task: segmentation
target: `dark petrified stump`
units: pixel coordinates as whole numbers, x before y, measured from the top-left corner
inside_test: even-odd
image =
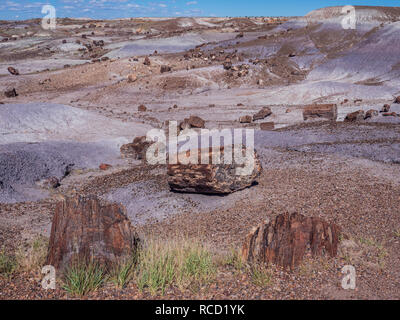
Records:
[[[332,257],[336,256],[339,239],[339,229],[335,224],[331,224],[317,217],[307,217],[295,213],[291,215],[287,213],[279,215],[272,223],[265,222],[259,226],[253,229],[251,233],[247,236],[242,249],[242,255],[245,260],[250,263],[263,263],[267,265],[272,263],[283,267],[293,269],[301,263],[304,255],[308,252],[315,256],[326,254]]]
[[[58,269],[62,269],[67,266],[77,261],[95,261],[106,265],[107,266],[118,259],[130,254],[136,249],[139,240],[124,212],[124,208],[118,204],[102,203],[95,196],[87,197],[75,196],[77,197],[67,198],[57,204],[56,210],[53,218],[51,234],[47,259],[47,264],[53,266]]]

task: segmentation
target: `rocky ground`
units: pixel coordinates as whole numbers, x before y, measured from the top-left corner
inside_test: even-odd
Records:
[[[62,196],[74,194],[92,195],[123,204],[132,223],[142,238],[158,236],[161,240],[184,236],[206,243],[219,255],[240,247],[249,231],[266,219],[288,212],[321,217],[340,226],[343,233],[337,258],[306,259],[296,271],[288,272],[275,267],[270,270],[271,281],[265,286],[257,285],[250,275],[227,264],[220,264],[215,283],[193,290],[170,287],[164,295],[151,296],[148,292],[141,292],[133,281],[121,291],[110,284],[89,295],[89,299],[205,298],[210,299],[400,299],[400,105],[395,98],[400,95],[398,45],[399,13],[397,9],[360,7],[356,10],[359,21],[356,30],[342,30],[340,23],[340,8],[315,11],[302,18],[269,19],[265,18],[132,19],[116,21],[59,20],[58,28],[51,32],[40,29],[39,21],[5,22],[0,23],[0,92],[16,91],[0,98],[0,246],[11,254],[40,234],[48,238],[55,205]],[[255,128],[255,144],[263,169],[256,186],[224,196],[174,193],[169,190],[166,166],[150,166],[140,161],[121,157],[120,147],[153,128],[166,129],[166,121],[180,121],[196,115],[205,120],[205,128]],[[64,290],[44,291],[40,285],[40,275],[34,272],[20,272],[9,278],[0,278],[0,299],[71,298]],[[337,104],[337,121],[303,121],[303,109],[314,103]],[[357,270],[357,289],[348,291],[341,288],[341,267],[352,264]],[[372,117],[358,116],[344,120],[348,114],[359,110],[377,110]],[[273,113],[261,120],[252,119],[265,106]],[[57,187],[42,184],[50,177],[57,177]],[[245,116],[250,116],[250,121],[238,121]],[[100,164],[112,165],[100,170]],[[268,122],[268,131],[262,124]]]

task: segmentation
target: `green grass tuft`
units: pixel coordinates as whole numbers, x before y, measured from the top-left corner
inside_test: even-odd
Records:
[[[84,296],[93,291],[99,288],[103,283],[105,281],[106,275],[105,269],[101,266],[93,262],[89,263],[80,263],[75,263],[65,270],[64,274],[63,285],[63,289],[67,291],[69,294],[79,296]]]
[[[9,255],[3,250],[1,251],[0,252],[0,276],[8,278],[9,277],[17,270],[18,266],[17,260],[16,260],[15,256]]]
[[[136,275],[136,281],[140,290],[148,289],[150,293],[154,295],[159,292],[164,293],[168,286],[175,285],[180,288],[199,287],[208,283],[214,278],[217,268],[213,260],[213,255],[205,246],[189,240],[181,239],[183,240],[170,241],[164,242],[151,240],[140,250]]]

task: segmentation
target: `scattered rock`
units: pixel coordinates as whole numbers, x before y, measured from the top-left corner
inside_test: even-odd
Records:
[[[59,179],[56,177],[51,177],[46,179],[45,179],[38,182],[37,185],[42,188],[49,189],[55,189],[59,187],[61,185]]]
[[[239,118],[239,122],[242,123],[252,123],[252,116],[248,115],[244,116],[243,116]]]
[[[197,116],[192,116],[189,118],[187,118],[182,121],[179,125],[180,130],[182,130],[182,131],[187,129],[196,128],[204,129],[205,127],[205,121],[199,117]]]
[[[147,107],[145,105],[141,105],[138,107],[138,111],[141,112],[146,112],[147,111]]]
[[[137,75],[135,74],[130,74],[128,77],[128,82],[131,83],[132,83],[137,81]]]
[[[121,154],[123,158],[131,158],[137,160],[145,160],[146,158],[146,153],[149,146],[153,144],[153,142],[149,142],[145,136],[141,136],[143,137],[136,137],[133,141],[132,143],[124,145],[120,148]]]
[[[389,116],[396,117],[397,116],[396,112],[387,113],[389,112],[385,113],[382,113],[382,116],[389,117]]]
[[[253,116],[253,121],[262,120],[271,115],[272,113],[271,109],[268,107],[264,107],[263,109],[258,112],[258,113]]]
[[[170,67],[166,65],[162,65],[160,68],[160,72],[163,73],[169,72],[171,71],[171,67]]]
[[[168,180],[171,190],[181,192],[209,194],[229,194],[244,189],[253,185],[261,173],[262,168],[256,152],[247,158],[246,162],[248,170],[244,169],[242,165],[238,164],[234,159],[232,164],[223,164],[224,160],[225,148],[221,146],[220,151],[222,164],[191,164],[185,165],[180,163],[168,165]],[[212,163],[212,154],[211,149],[197,149],[198,157],[198,163],[201,163],[201,159],[209,158],[209,163]],[[234,146],[237,148],[243,146]],[[187,156],[186,152],[183,156]]]
[[[399,104],[400,104],[400,96],[399,96],[397,97],[396,98],[394,102],[394,103]]]
[[[225,70],[231,70],[232,68],[232,62],[228,61],[227,61],[223,63],[223,66]]]
[[[349,113],[346,117],[344,121],[347,122],[356,122],[364,120],[365,116],[365,114],[363,110],[358,110],[358,111],[351,113]]]
[[[144,60],[144,63],[143,64],[147,66],[150,66],[151,64],[151,62],[148,56],[146,56]]]
[[[305,106],[305,107],[303,111],[303,117],[304,121],[306,121],[310,119],[325,119],[333,121],[337,120],[338,113],[336,104],[322,104],[318,105],[311,105]]]
[[[19,71],[16,69],[12,67],[8,67],[7,70],[8,70],[10,74],[15,75],[19,75]]]
[[[371,109],[372,110],[368,110],[366,113],[364,118],[365,120],[371,118],[375,117],[379,115],[379,112],[377,110]]]
[[[274,122],[264,122],[266,123],[261,123],[260,125],[260,129],[263,131],[270,131],[275,129]]]
[[[100,164],[99,168],[100,170],[105,171],[113,167],[112,166],[112,165],[101,163],[103,164]]]
[[[86,197],[76,196],[71,198],[66,198],[57,204],[53,219],[47,259],[46,264],[61,270],[78,261],[93,261],[110,266],[119,259],[129,255],[138,247],[139,240],[129,220],[126,216],[124,207],[117,204],[103,203],[94,196]]]
[[[332,223],[327,222],[318,217],[306,217],[298,213],[290,214],[286,213],[278,216],[272,223],[266,222],[255,228],[251,232],[246,238],[242,248],[242,255],[245,261],[249,263],[262,263],[266,265],[273,264],[292,269],[296,268],[303,260],[304,255],[309,254],[313,256],[320,256],[327,253],[331,258],[337,255],[340,231],[339,227]]]
[[[15,88],[11,89],[9,89],[4,92],[6,93],[4,93],[6,97],[10,98],[13,97],[17,97],[18,95]]]
[[[380,112],[382,113],[386,113],[390,112],[391,106],[387,104],[385,104],[382,108]]]
[[[191,116],[188,120],[188,124],[193,128],[205,128],[205,121],[201,118],[197,116]]]

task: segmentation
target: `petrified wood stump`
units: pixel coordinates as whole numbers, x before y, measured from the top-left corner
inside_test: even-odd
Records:
[[[303,115],[304,121],[306,121],[310,119],[324,119],[334,121],[338,120],[337,119],[338,114],[337,105],[335,104],[323,104],[319,105],[309,105],[304,108]]]
[[[250,263],[263,263],[267,265],[273,264],[292,269],[298,266],[306,253],[310,253],[314,256],[326,254],[332,257],[336,256],[339,239],[340,230],[335,224],[331,224],[317,217],[306,217],[300,214],[295,213],[291,215],[287,213],[279,215],[272,223],[265,222],[259,226],[253,229],[251,233],[247,236],[242,248],[242,255],[245,260]]]
[[[256,152],[246,157],[245,163],[241,164],[237,163],[234,156],[231,164],[225,164],[224,157],[226,149],[222,147],[220,150],[220,158],[221,164],[214,164],[213,157],[213,153],[211,149],[201,149],[197,150],[199,159],[198,164],[183,164],[181,163],[168,165],[168,182],[172,190],[180,192],[212,194],[227,194],[244,189],[253,185],[261,174],[262,168]],[[209,158],[209,164],[201,164],[203,158]]]
[[[67,198],[57,204],[56,210],[53,218],[51,234],[47,259],[47,264],[53,266],[58,269],[61,269],[76,261],[95,261],[107,265],[126,255],[130,254],[136,249],[139,240],[124,212],[124,208],[118,204],[102,203],[95,197],[86,197],[77,196],[72,198]]]

